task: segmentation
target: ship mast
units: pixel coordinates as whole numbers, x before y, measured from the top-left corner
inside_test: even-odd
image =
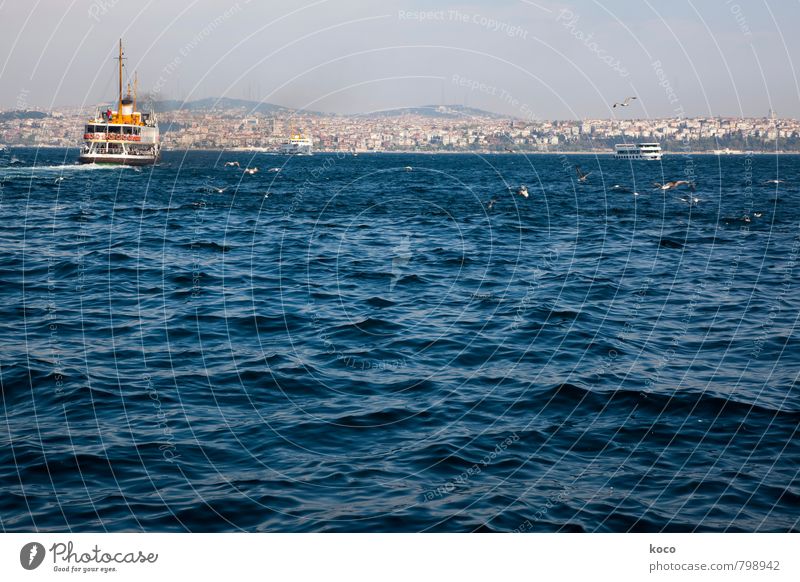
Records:
[[[121,117],[122,113],[123,86],[123,53],[122,40],[120,37],[119,44],[119,85],[118,108],[118,116]]]

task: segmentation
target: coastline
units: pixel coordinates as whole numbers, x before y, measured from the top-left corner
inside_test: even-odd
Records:
[[[515,152],[482,150],[472,151],[429,151],[407,150],[378,151],[372,150],[361,150],[356,152],[341,150],[315,150],[311,156],[304,155],[299,157],[310,157],[322,155],[340,155],[350,156],[354,153],[360,155],[497,155],[509,156],[514,155],[535,156],[558,155],[581,155],[614,156],[614,150],[602,150],[536,151],[521,151]],[[705,155],[710,156],[727,157],[755,155],[800,155],[800,150],[758,151],[742,151],[719,154],[709,150],[673,151],[663,150],[663,156]],[[260,148],[172,148],[162,147],[162,152],[184,152],[188,151],[209,152],[252,153],[280,156],[290,156],[290,154],[283,154],[278,151],[266,151]],[[4,148],[8,150],[15,149],[57,149],[66,150],[75,149],[79,150],[81,146],[32,145],[10,144],[1,144],[0,151]]]

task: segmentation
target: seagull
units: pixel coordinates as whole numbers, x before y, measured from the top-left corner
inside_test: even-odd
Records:
[[[413,171],[413,167],[411,166],[405,166],[404,169],[407,172],[409,172]]]
[[[757,218],[759,218],[763,216],[763,213],[761,212],[754,212],[754,216]]]
[[[628,193],[632,191],[625,187],[618,184],[615,184],[611,189],[618,192]]]
[[[509,148],[505,148],[505,151],[511,153],[515,153],[513,149]]]
[[[580,182],[585,182],[590,174],[591,174],[591,172],[585,173],[581,170],[580,166],[576,165],[575,168],[579,183]]]
[[[695,206],[699,203],[700,199],[696,197],[691,196],[687,198],[681,198],[682,201],[687,202],[690,206],[694,207]]]
[[[492,210],[493,206],[495,205],[496,201],[495,199],[491,199],[487,204],[487,208],[488,210]]]
[[[196,190],[197,192],[204,193],[224,193],[227,189],[227,187],[222,188],[215,186],[206,184]]]
[[[776,179],[770,179],[763,182],[764,185],[768,185],[772,184],[776,185],[781,184],[785,182],[784,180]]]
[[[669,190],[685,185],[692,191],[696,190],[695,189],[695,183],[685,180],[678,180],[676,181],[670,181],[663,184],[657,182],[653,184],[655,188],[660,189],[663,191]]]
[[[276,167],[268,169],[268,172],[273,173],[277,173],[281,171],[281,168]]]
[[[246,168],[244,171],[244,173],[251,175],[252,175],[258,172],[259,171],[257,167],[253,167],[255,168]]]
[[[527,199],[529,196],[528,190],[526,185],[522,184],[517,190],[517,194]]]
[[[615,108],[619,106],[622,107],[628,107],[630,104],[631,100],[635,100],[638,98],[634,96],[630,96],[632,97],[627,97],[621,102],[615,102],[611,108]]]
[[[58,184],[62,182],[64,179],[64,177],[62,176],[60,176],[56,178],[55,177],[54,184]]]
[[[229,162],[225,162],[224,166],[227,167],[240,167],[240,163],[237,161],[227,161]]]

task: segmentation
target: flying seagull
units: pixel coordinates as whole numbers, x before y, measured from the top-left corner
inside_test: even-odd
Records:
[[[681,198],[682,201],[687,202],[690,206],[694,207],[698,205],[700,201],[699,197],[694,196],[690,196],[687,198]]]
[[[679,187],[685,184],[691,191],[695,191],[695,183],[685,180],[678,180],[676,181],[670,181],[663,184],[659,183],[654,183],[654,187],[660,189],[664,191],[674,189]]]
[[[251,175],[252,175],[258,172],[260,170],[256,167],[252,168],[246,168],[244,171],[244,173]]]
[[[627,97],[621,102],[615,102],[612,107],[613,108],[617,108],[618,106],[623,107],[628,107],[630,104],[631,100],[635,100],[638,98],[634,96],[629,96],[631,97]]]
[[[240,163],[237,161],[227,161],[229,162],[225,162],[224,166],[227,167],[240,167]]]
[[[585,173],[581,170],[580,166],[576,165],[575,168],[577,176],[579,182],[585,182],[590,174],[591,174],[591,172]]]
[[[522,184],[517,190],[517,194],[527,199],[529,195],[528,190],[526,185]]]
[[[487,208],[488,210],[492,210],[493,206],[495,205],[496,201],[495,199],[491,199],[487,204]]]

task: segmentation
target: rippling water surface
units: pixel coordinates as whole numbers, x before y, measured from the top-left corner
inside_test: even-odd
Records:
[[[795,531],[799,528],[800,315],[800,158],[793,156],[669,156],[661,163],[616,161],[607,156],[327,155],[299,158],[243,153],[167,153],[156,168],[94,168],[73,166],[75,151],[18,149],[0,153],[0,346],[2,392],[0,529],[14,531]],[[652,183],[695,176],[698,190],[654,191]],[[574,164],[592,172],[585,184],[575,182]],[[512,193],[521,182],[531,190],[528,200]]]

